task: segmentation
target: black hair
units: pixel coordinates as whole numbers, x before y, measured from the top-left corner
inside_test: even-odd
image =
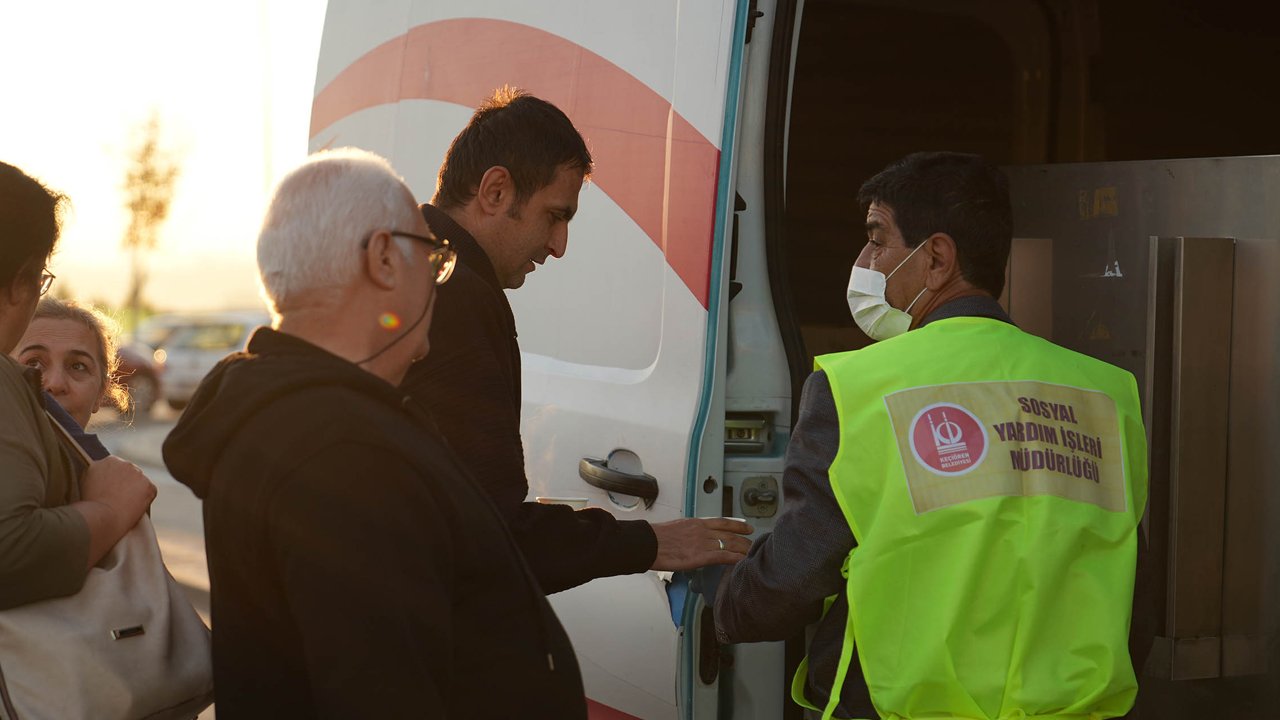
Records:
[[[61,210],[66,200],[65,196],[52,191],[14,166],[0,162],[0,290],[11,290],[19,280],[36,282],[55,246],[59,231]]]
[[[961,272],[965,280],[997,297],[1002,293],[1012,237],[1011,207],[1007,177],[996,167],[979,155],[950,152],[919,152],[896,161],[862,185],[857,196],[864,218],[872,202],[890,207],[907,246],[913,248],[935,233],[947,233],[955,241]]]
[[[493,93],[475,112],[466,127],[454,138],[440,168],[433,205],[444,208],[463,206],[475,196],[484,173],[494,166],[506,167],[513,180],[517,208],[533,194],[551,183],[562,166],[581,169],[586,177],[590,175],[593,161],[583,139],[566,115],[554,105],[518,89],[504,86]]]

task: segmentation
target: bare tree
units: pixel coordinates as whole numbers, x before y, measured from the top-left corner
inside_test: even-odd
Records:
[[[180,167],[177,161],[160,146],[160,123],[155,113],[140,128],[140,138],[130,153],[124,184],[125,206],[131,217],[123,239],[123,245],[131,254],[132,276],[128,299],[130,331],[136,331],[142,310],[142,297],[147,278],[144,262],[145,253],[155,248],[160,228],[167,217]]]

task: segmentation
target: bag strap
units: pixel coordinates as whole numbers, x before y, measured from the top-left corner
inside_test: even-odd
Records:
[[[76,475],[79,495],[83,496],[82,482],[86,471],[94,461],[85,449],[81,446],[64,426],[46,409],[44,411],[49,424],[54,427],[61,443],[71,456],[74,465],[78,460],[79,469]]]
[[[62,443],[72,455],[87,467],[94,462],[85,449],[76,441],[65,427],[46,409],[44,412],[49,422],[56,430]]]
[[[8,720],[20,720],[12,701],[4,676],[2,667],[0,667],[0,706],[2,706],[4,711],[4,717]]]

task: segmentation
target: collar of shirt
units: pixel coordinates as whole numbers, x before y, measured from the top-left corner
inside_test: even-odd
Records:
[[[501,294],[503,289],[490,260],[485,252],[470,233],[455,221],[444,211],[429,204],[422,204],[421,209],[425,220],[433,233],[439,238],[447,239],[458,254],[458,262],[468,267],[496,291]]]
[[[935,321],[958,317],[983,317],[998,320],[1012,325],[1016,325],[996,300],[988,295],[975,295],[955,299],[944,304],[933,311],[919,324],[921,328]]]

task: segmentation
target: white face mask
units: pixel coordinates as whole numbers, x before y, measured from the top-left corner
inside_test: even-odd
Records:
[[[901,335],[908,331],[912,321],[910,310],[928,288],[923,288],[904,311],[891,306],[885,298],[887,279],[899,270],[927,241],[919,245],[887,276],[880,272],[855,265],[852,270],[846,296],[855,323],[871,338],[878,341]]]

